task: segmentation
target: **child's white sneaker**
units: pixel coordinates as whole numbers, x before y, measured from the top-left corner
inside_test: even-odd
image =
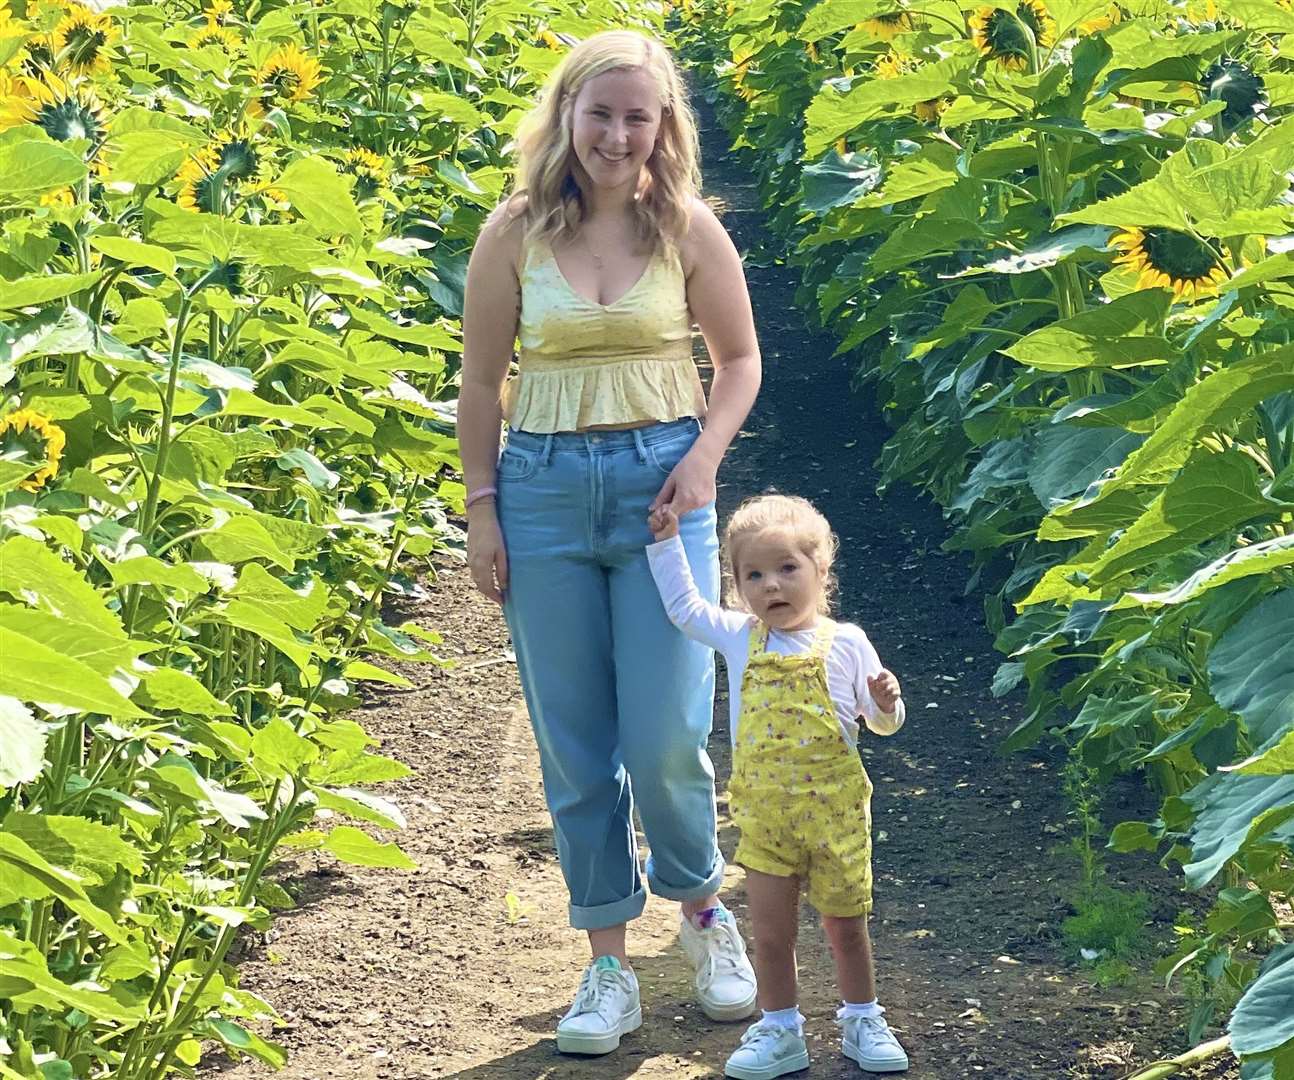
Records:
[[[842,1008],[837,1015],[843,1030],[842,1046],[844,1054],[868,1071],[881,1073],[900,1072],[907,1070],[909,1066],[908,1056],[883,1017],[884,1010],[878,1007],[877,1015],[862,1017],[858,1016],[846,1017]]]
[[[746,1031],[737,1050],[728,1058],[725,1068],[725,1075],[740,1080],[768,1080],[808,1068],[809,1060],[805,1039],[790,1028],[761,1019]]]
[[[712,1020],[727,1021],[743,1019],[751,1015],[756,1005],[756,978],[734,918],[726,908],[721,907],[708,912],[708,925],[699,930],[687,916],[681,915],[680,942],[695,971],[694,984],[698,1001],[704,1013]]]
[[[615,957],[601,956],[585,969],[574,1003],[558,1023],[556,1031],[557,1049],[563,1052],[595,1055],[609,1053],[619,1046],[621,1036],[640,1028],[642,1021],[639,988],[635,975],[623,969]]]

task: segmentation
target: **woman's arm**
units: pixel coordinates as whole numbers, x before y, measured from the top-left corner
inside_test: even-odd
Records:
[[[667,480],[651,507],[672,503],[679,516],[708,503],[715,497],[715,477],[722,457],[739,430],[755,400],[761,382],[761,360],[741,258],[723,226],[704,202],[697,198],[693,206],[689,231],[683,254],[689,307],[700,329],[715,370],[703,433]]]
[[[464,347],[456,430],[468,493],[494,485],[502,419],[501,394],[515,340],[520,304],[520,291],[517,270],[522,223],[501,207],[485,222],[470,258],[465,290],[463,324]],[[468,563],[474,583],[483,594],[501,604],[507,585],[507,558],[492,496],[476,500],[468,510]]]

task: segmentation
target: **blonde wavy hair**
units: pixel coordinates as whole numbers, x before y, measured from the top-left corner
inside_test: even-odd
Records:
[[[700,190],[699,149],[695,119],[681,77],[669,51],[657,40],[632,30],[606,30],[577,43],[555,68],[540,94],[538,103],[522,122],[518,132],[518,166],[516,183],[507,203],[525,195],[526,240],[572,240],[587,213],[579,181],[589,182],[572,149],[572,109],[576,96],[589,80],[610,71],[643,70],[655,80],[661,105],[661,121],[655,148],[645,164],[646,174],[633,208],[640,238],[657,244],[678,245],[687,231],[691,201]]]
[[[825,517],[807,500],[801,497],[770,493],[750,498],[741,503],[725,527],[721,550],[725,588],[729,605],[740,610],[748,610],[739,588],[740,551],[743,543],[763,532],[773,530],[789,535],[794,546],[817,565],[823,588],[818,607],[821,614],[829,614],[837,588],[837,582],[833,570],[839,543]]]

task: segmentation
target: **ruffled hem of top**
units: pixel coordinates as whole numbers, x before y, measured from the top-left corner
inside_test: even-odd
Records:
[[[613,365],[569,368],[552,371],[520,371],[504,388],[504,414],[511,426],[519,430],[542,434],[653,420],[664,422],[690,416],[704,416],[707,404],[695,364],[689,358],[674,362],[656,360],[624,361]]]

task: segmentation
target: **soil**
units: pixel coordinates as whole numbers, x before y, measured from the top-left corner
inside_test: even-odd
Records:
[[[835,343],[807,328],[794,303],[794,270],[751,265],[749,279],[767,371],[760,400],[721,471],[720,515],[745,496],[771,487],[813,498],[841,535],[839,617],[862,624],[905,688],[909,722],[896,737],[865,739],[861,750],[874,784],[876,907],[872,922],[881,999],[911,1058],[913,1080],[1046,1077],[1117,1078],[1157,1058],[1183,1052],[1189,1004],[1148,972],[1121,988],[1095,986],[1090,970],[1066,958],[1060,930],[1079,871],[1063,844],[1072,833],[1054,749],[1002,757],[996,746],[1024,715],[1019,697],[993,699],[989,687],[998,661],[977,602],[964,599],[968,562],[939,549],[948,532],[935,505],[909,489],[878,497],[875,463],[888,432],[869,400],[850,391],[851,365],[831,356]],[[587,961],[586,941],[566,924],[566,899],[541,790],[538,763],[503,620],[472,588],[460,562],[445,555],[425,583],[426,599],[399,613],[440,632],[453,667],[407,667],[414,690],[373,690],[361,720],[382,746],[415,772],[382,792],[402,805],[410,824],[398,841],[419,867],[409,874],[341,866],[319,854],[284,863],[279,879],[299,901],[264,938],[248,939],[241,956],[242,985],[271,1001],[286,1022],[270,1035],[290,1050],[285,1080],[530,1080],[718,1077],[744,1026],[707,1022],[690,997],[690,973],[677,942],[677,907],[654,897],[630,932],[630,952],[643,989],[644,1026],[610,1056],[593,1059],[558,1055],[552,1034]],[[862,1076],[839,1052],[832,967],[821,929],[807,904],[802,913],[800,971],[814,1078]],[[747,173],[725,157],[721,133],[705,133],[708,191],[728,204],[725,223],[742,251],[761,243],[763,218]],[[1207,901],[1179,891],[1178,876],[1149,860],[1110,856],[1110,879],[1150,892],[1153,940],[1168,941],[1175,916]],[[719,781],[722,849],[730,858],[737,838],[723,813],[729,764],[726,700],[720,698],[710,747]],[[1153,814],[1153,803],[1132,784],[1107,792],[1107,823]],[[202,1072],[210,1080],[249,1080],[274,1074],[256,1063],[217,1061]],[[723,895],[741,922],[746,918],[742,871],[731,866]],[[1198,1080],[1239,1075],[1229,1058],[1189,1074]]]

